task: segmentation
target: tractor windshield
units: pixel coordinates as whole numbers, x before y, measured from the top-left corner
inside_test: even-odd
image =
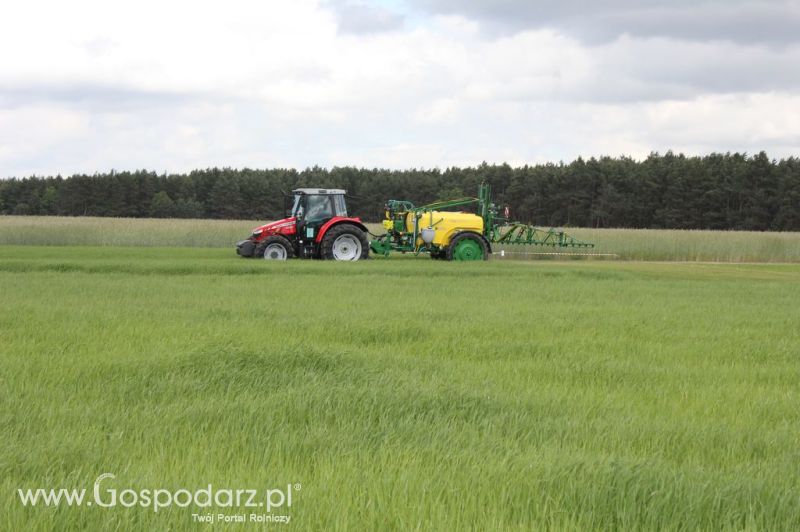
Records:
[[[325,194],[296,194],[291,212],[291,216],[310,221],[324,220],[333,217],[333,213],[332,196]]]
[[[307,206],[306,217],[307,221],[315,221],[327,219],[333,217],[333,211],[330,195],[306,195]]]

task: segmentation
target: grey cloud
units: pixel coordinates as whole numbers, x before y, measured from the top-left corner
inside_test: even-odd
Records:
[[[560,1],[548,0],[411,0],[417,7],[432,13],[462,15],[479,21],[487,28],[496,32],[515,32],[526,29],[547,27],[560,29],[586,42],[595,43],[606,42],[625,34],[642,37],[670,37],[689,40],[723,40],[741,43],[763,43],[777,45],[800,42],[800,1],[765,0],[758,2],[735,0],[710,0],[695,2],[684,0],[646,0],[642,1],[622,0],[564,0]]]
[[[379,33],[401,29],[404,24],[404,16],[384,8],[365,4],[344,1],[346,2],[336,2],[332,6],[337,18],[338,29],[342,33],[360,35]]]
[[[579,48],[580,53],[564,54],[566,58],[544,69],[534,57],[541,51],[530,44],[517,61],[509,61],[494,69],[488,63],[486,74],[466,81],[456,80],[447,86],[450,93],[468,99],[479,99],[515,103],[551,101],[557,102],[618,104],[667,100],[689,100],[701,95],[777,92],[794,93],[800,91],[800,71],[794,66],[800,63],[800,46],[778,50],[762,46],[746,46],[725,42],[702,42],[682,41],[660,38],[644,40],[626,37],[603,45],[588,47],[567,43],[563,45]],[[520,48],[531,39],[521,36],[504,42],[520,42],[519,46],[500,45],[503,50]],[[552,52],[553,46],[544,45]]]
[[[691,98],[699,94],[722,94],[771,91],[796,92],[800,87],[800,71],[793,66],[800,62],[800,48],[795,47],[779,52],[762,47],[739,46],[728,43],[704,43],[678,42],[661,39],[642,41],[629,39],[594,48],[595,73],[591,86],[574,86],[569,88],[567,97],[598,101],[648,101]]]

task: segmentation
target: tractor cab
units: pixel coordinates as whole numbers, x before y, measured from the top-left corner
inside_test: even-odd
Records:
[[[285,195],[285,210],[286,218],[256,228],[250,238],[237,243],[237,254],[247,257],[262,257],[266,259],[284,259],[294,257],[345,260],[359,260],[368,257],[367,230],[359,218],[348,217],[345,198],[346,191],[341,189],[299,188],[292,191],[292,195]]]
[[[291,208],[288,213],[288,218],[295,218],[297,232],[302,234],[307,239],[313,239],[325,223],[335,217],[347,217],[347,212],[345,198],[345,191],[341,189],[323,189],[301,188],[292,191],[292,195],[286,197],[292,201]]]
[[[287,217],[295,217],[298,221],[302,220],[305,224],[317,224],[328,220],[336,216],[347,217],[347,212],[345,198],[345,191],[341,189],[317,189],[304,188],[293,190],[291,195],[286,198],[291,200],[291,207],[287,213]]]

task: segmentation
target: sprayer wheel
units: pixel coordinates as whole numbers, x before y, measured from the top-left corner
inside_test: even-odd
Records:
[[[489,256],[489,250],[487,245],[482,236],[478,234],[470,232],[462,232],[453,237],[447,249],[446,254],[447,260],[455,260],[459,261],[468,260],[488,260]]]

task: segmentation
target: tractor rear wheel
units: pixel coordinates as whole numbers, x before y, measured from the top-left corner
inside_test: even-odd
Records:
[[[471,260],[488,260],[489,254],[489,250],[487,245],[482,236],[475,233],[467,232],[462,232],[453,237],[447,249],[447,260],[454,260],[458,261]]]
[[[285,260],[294,257],[294,250],[289,240],[282,236],[275,235],[265,238],[256,248],[254,256],[258,257],[262,257],[267,260]]]
[[[368,258],[369,250],[369,245],[365,232],[351,224],[341,224],[333,227],[326,232],[321,244],[321,254],[322,258],[327,260],[356,261]]]

